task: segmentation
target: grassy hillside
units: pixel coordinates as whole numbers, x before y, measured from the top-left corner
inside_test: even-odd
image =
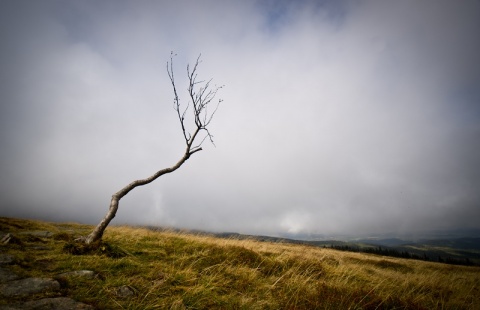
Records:
[[[96,254],[76,255],[65,252],[64,248],[71,249],[71,240],[76,236],[86,234],[93,228],[85,225],[49,223],[27,220],[0,218],[0,232],[11,232],[21,240],[21,245],[15,244],[1,245],[0,252],[14,254],[18,259],[17,264],[10,267],[27,276],[52,277],[63,272],[86,269],[95,271],[100,275],[93,279],[80,278],[63,280],[63,294],[101,309],[480,309],[480,267],[454,266],[436,263],[385,257],[360,253],[345,252],[310,246],[217,238],[209,236],[165,231],[158,232],[142,228],[109,226],[104,237],[106,243],[99,248]],[[40,239],[20,231],[47,230],[53,233],[52,237]],[[116,295],[116,287],[129,286],[136,293],[128,298]],[[0,305],[9,302],[2,298]],[[40,242],[43,247],[32,247]]]

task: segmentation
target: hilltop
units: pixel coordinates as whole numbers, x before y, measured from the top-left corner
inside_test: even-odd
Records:
[[[107,228],[103,242],[92,252],[81,254],[73,239],[92,230],[91,226],[72,223],[49,223],[40,221],[6,218],[0,218],[0,231],[3,235],[10,233],[16,241],[0,245],[0,254],[16,258],[3,267],[25,278],[29,277],[57,279],[60,286],[59,290],[38,293],[28,298],[37,300],[47,297],[67,297],[98,309],[476,309],[480,308],[480,268],[472,266],[455,266],[438,263],[389,257],[373,254],[348,252],[304,244],[229,238],[175,231],[155,231],[142,227],[112,226]],[[4,290],[0,296],[0,309],[7,304],[21,303],[24,297],[5,297]],[[89,271],[96,276],[82,277],[78,271]],[[74,276],[59,277],[66,274]]]
[[[452,234],[448,236],[444,235],[440,238],[430,239],[406,240],[398,238],[366,238],[344,237],[337,239],[322,238],[322,240],[317,240],[311,238],[299,239],[285,237],[281,237],[257,235],[249,235],[232,232],[215,233],[195,230],[180,230],[170,229],[173,231],[231,239],[264,241],[276,243],[285,243],[316,246],[326,248],[326,247],[344,251],[370,253],[393,257],[405,258],[445,263],[449,264],[471,266],[475,265],[480,266],[480,237],[460,237]],[[148,226],[148,228],[157,231],[161,231],[166,229],[156,227]]]

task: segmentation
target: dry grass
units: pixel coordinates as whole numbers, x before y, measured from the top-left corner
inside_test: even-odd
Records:
[[[53,251],[27,250],[30,241],[24,240],[25,246],[3,246],[2,250],[15,254],[20,259],[18,265],[13,267],[29,276],[52,277],[60,273],[73,270],[88,269],[99,273],[100,277],[93,279],[74,279],[63,282],[64,294],[102,309],[480,309],[480,268],[453,266],[436,263],[392,258],[366,254],[344,252],[307,246],[244,240],[221,239],[208,236],[174,232],[156,232],[141,228],[112,226],[107,229],[104,240],[126,256],[114,258],[102,254],[80,255],[71,255],[62,250],[72,234],[86,234],[92,227],[75,224],[60,224],[0,218],[0,231],[15,233],[20,230],[48,230],[55,233],[54,238],[44,238],[46,246],[51,247]],[[121,298],[115,294],[116,287],[128,285],[135,293],[133,297]]]

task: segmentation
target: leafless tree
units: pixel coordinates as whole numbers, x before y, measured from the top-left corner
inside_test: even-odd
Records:
[[[211,86],[212,79],[206,81],[198,80],[197,71],[200,64],[200,55],[197,59],[193,68],[187,65],[188,84],[188,101],[186,106],[181,106],[174,75],[173,62],[174,55],[172,52],[170,59],[167,63],[167,72],[170,79],[174,94],[174,102],[173,106],[179,120],[186,146],[185,152],[178,162],[170,167],[159,170],[154,174],[147,178],[134,181],[112,195],[109,209],[105,216],[101,221],[89,235],[82,240],[87,244],[90,244],[101,239],[106,228],[115,216],[119,206],[119,201],[132,190],[137,187],[149,184],[161,176],[173,172],[179,168],[189,159],[192,154],[202,150],[202,143],[208,138],[213,143],[213,137],[208,128],[222,100],[215,100],[217,93],[223,86]],[[187,121],[191,121],[192,132],[187,129]]]

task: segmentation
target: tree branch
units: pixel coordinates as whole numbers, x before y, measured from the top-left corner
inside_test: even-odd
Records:
[[[179,120],[186,145],[184,154],[176,164],[168,168],[162,169],[149,177],[133,181],[114,194],[112,196],[109,209],[106,215],[102,220],[88,236],[83,239],[85,243],[89,244],[101,239],[106,228],[110,222],[115,216],[118,209],[119,201],[132,190],[137,187],[149,184],[161,176],[175,171],[179,168],[189,159],[191,155],[202,150],[201,146],[208,136],[213,145],[213,137],[207,127],[210,123],[222,100],[219,100],[216,106],[211,114],[208,113],[208,107],[218,92],[223,86],[210,89],[210,84],[212,80],[206,82],[202,81],[197,81],[197,69],[201,61],[199,55],[191,72],[189,64],[187,67],[187,72],[189,83],[188,90],[189,98],[192,102],[187,102],[186,108],[182,110],[177,90],[173,67],[173,57],[175,56],[172,52],[166,66],[168,75],[174,92],[174,102],[173,106]],[[195,126],[192,134],[187,130],[185,121],[188,116],[187,114],[190,109],[192,110],[192,115]],[[205,131],[205,136],[195,147],[194,144],[201,131]],[[198,85],[200,86],[197,92]]]

